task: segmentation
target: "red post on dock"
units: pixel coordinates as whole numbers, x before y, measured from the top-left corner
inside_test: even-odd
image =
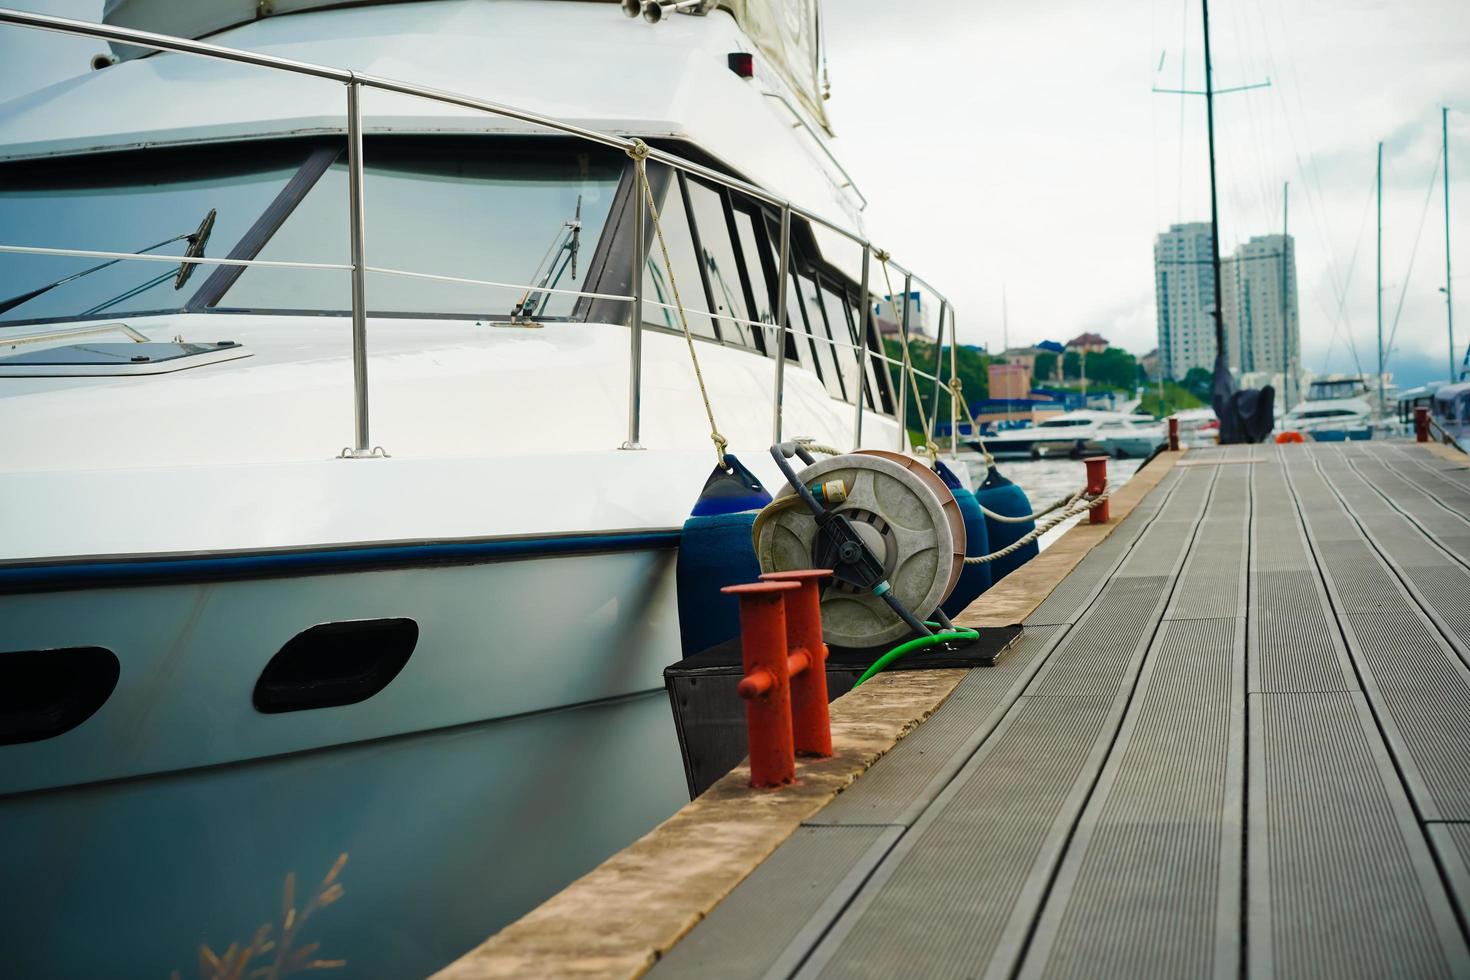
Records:
[[[739,598],[744,675],[736,690],[746,702],[747,731],[752,787],[778,787],[795,780],[795,754],[826,757],[832,754],[825,667],[827,649],[822,637],[819,582],[833,573],[826,569],[767,573],[760,582],[725,587],[721,591]]]
[[[820,607],[822,581],[831,577],[833,571],[826,569],[805,569],[761,574],[760,580],[770,582],[797,582],[800,587],[798,591],[784,594],[788,644],[792,666],[790,681],[794,744],[795,752],[800,755],[827,757],[832,755],[826,670],[827,648],[823,640]],[[801,656],[808,657],[805,668],[795,667],[796,661]]]
[[[790,694],[785,596],[802,588],[797,582],[758,582],[724,587],[722,593],[735,595],[739,598],[744,676],[737,687],[745,703],[752,787],[777,786],[793,782],[795,775],[795,765]]]
[[[1087,473],[1087,495],[1094,496],[1104,492],[1107,485],[1106,469],[1108,460],[1107,456],[1088,457],[1085,461]],[[1089,524],[1105,524],[1109,519],[1109,504],[1105,499],[1101,504],[1089,511]]]
[[[1180,447],[1179,436],[1179,419],[1175,416],[1168,417],[1168,451],[1178,452]]]
[[[1420,406],[1414,408],[1414,428],[1416,441],[1421,443],[1430,442],[1429,410],[1427,407]]]

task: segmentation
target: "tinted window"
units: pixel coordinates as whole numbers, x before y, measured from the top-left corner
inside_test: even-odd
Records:
[[[833,283],[824,277],[820,284],[823,302],[833,338],[846,346],[835,346],[835,353],[839,363],[844,393],[849,400],[854,397],[859,387],[861,355],[854,347],[860,346],[851,320],[848,304],[844,296],[836,291]]]
[[[847,315],[868,352],[864,359],[865,389],[870,407],[881,408],[884,412],[888,410],[879,381],[880,362],[877,361],[869,333],[870,325],[868,312],[864,310],[857,293],[853,292],[847,296]]]
[[[552,149],[440,138],[369,140],[365,150],[365,220],[367,265],[390,269],[472,279],[573,290],[584,288],[583,276],[607,216],[623,165],[614,155],[562,145]],[[348,263],[347,171],[340,161],[328,170],[259,254],[260,259]],[[370,310],[504,316],[526,295],[526,290],[368,273],[367,300]],[[344,310],[351,306],[346,273],[255,268],[246,271],[217,305],[227,308]],[[531,315],[569,316],[577,297],[543,293],[532,296]],[[569,222],[576,221],[580,205],[576,278],[572,276]]]
[[[659,210],[661,225],[675,279],[691,332],[696,336],[718,339],[719,334],[713,319],[709,315],[699,258],[696,254],[678,180],[670,179]],[[674,306],[675,302],[663,253],[656,234],[651,228],[647,236],[648,256],[644,272],[644,322],[683,332],[677,311],[656,306],[654,302]]]
[[[770,285],[774,275],[767,258],[770,248],[769,238],[758,243],[755,216],[748,212],[737,209],[733,212],[738,242],[748,283],[755,303],[753,320],[774,324],[776,319],[774,298]],[[770,337],[769,330],[765,336]]]
[[[806,317],[806,328],[811,335],[811,343],[816,353],[821,375],[829,393],[836,398],[844,398],[835,352],[831,342],[819,292],[813,279],[807,273],[797,276]]]
[[[309,148],[299,143],[224,150],[155,151],[8,165],[0,169],[0,242],[11,245],[182,256],[187,236],[196,232],[212,209],[216,216],[204,249],[205,256],[224,257],[275,198],[308,155]],[[33,292],[37,294],[0,314],[3,321],[96,315],[117,315],[133,311],[179,309],[216,267],[196,266],[181,288],[176,288],[177,265],[126,259],[46,291],[41,287],[109,261],[101,258],[0,253],[0,305]]]
[[[731,317],[747,320],[752,319],[746,303],[734,246],[731,237],[722,193],[695,180],[688,180],[686,184],[708,288],[713,300],[714,312],[722,316],[721,332],[725,340],[754,348],[753,331],[747,324],[734,322]]]

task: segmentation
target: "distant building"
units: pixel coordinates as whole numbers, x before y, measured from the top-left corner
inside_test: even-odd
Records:
[[[1156,347],[1155,349],[1144,355],[1138,359],[1138,363],[1145,376],[1151,379],[1159,379],[1159,370],[1161,362],[1159,351]]]
[[[1232,257],[1222,261],[1222,302],[1227,334],[1228,355],[1231,369],[1244,374],[1281,375],[1300,368],[1300,342],[1293,238],[1289,236],[1268,235],[1253,237],[1239,247]]]
[[[1065,345],[1055,341],[1049,340],[1043,340],[1035,345],[1038,351],[1054,353],[1059,355],[1065,352]]]
[[[1026,370],[1028,377],[1034,373],[1035,362],[1038,351],[1033,347],[1017,347],[1007,349],[1001,352],[1000,356],[1006,364],[1023,366]]]
[[[898,337],[899,325],[903,322],[904,298],[901,294],[896,297],[884,296],[876,306],[876,314],[879,321],[880,331],[884,336]],[[911,291],[909,295],[909,338],[930,339],[928,309],[922,302],[922,294],[918,291]]]
[[[1215,281],[1211,264],[1212,236],[1210,222],[1175,224],[1157,236],[1154,247],[1158,328],[1158,348],[1163,376],[1180,380],[1192,367],[1212,368],[1216,352],[1212,314]]]
[[[1023,364],[1009,363],[1001,364],[993,363],[988,366],[989,398],[993,400],[1021,400],[1030,398],[1031,382],[1031,368]]]
[[[1067,342],[1065,346],[1066,350],[1082,353],[1099,353],[1109,348],[1109,340],[1095,333],[1085,332]]]

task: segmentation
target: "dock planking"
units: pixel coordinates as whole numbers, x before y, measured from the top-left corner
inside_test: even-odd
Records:
[[[1406,443],[1222,447],[1192,452],[1031,612],[1023,638],[1000,665],[971,671],[934,714],[783,844],[653,968],[656,976],[1299,976],[1470,976],[1466,934],[1470,889],[1470,469],[1458,459]]]

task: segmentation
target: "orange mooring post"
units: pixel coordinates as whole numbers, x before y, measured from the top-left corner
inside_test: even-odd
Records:
[[[1175,416],[1168,417],[1168,450],[1177,452],[1179,449],[1179,419]]]
[[[792,782],[795,776],[795,755],[793,742],[785,595],[801,590],[799,582],[759,582],[723,587],[722,592],[739,598],[744,676],[737,689],[745,702],[752,787],[780,786]]]
[[[1414,409],[1414,428],[1416,441],[1422,443],[1430,442],[1429,409],[1421,406]]]
[[[795,752],[800,755],[827,757],[832,755],[826,670],[827,648],[823,640],[820,608],[821,598],[821,582],[833,574],[830,569],[805,569],[761,574],[760,579],[767,582],[796,582],[801,588],[784,596],[790,664],[790,684]],[[805,667],[798,667],[797,660],[806,656]]]
[[[1102,493],[1106,489],[1107,479],[1106,471],[1108,456],[1089,457],[1085,460],[1087,475],[1087,494],[1096,495]],[[1089,523],[1094,524],[1106,523],[1109,519],[1109,504],[1105,499],[1101,504],[1089,511]]]

